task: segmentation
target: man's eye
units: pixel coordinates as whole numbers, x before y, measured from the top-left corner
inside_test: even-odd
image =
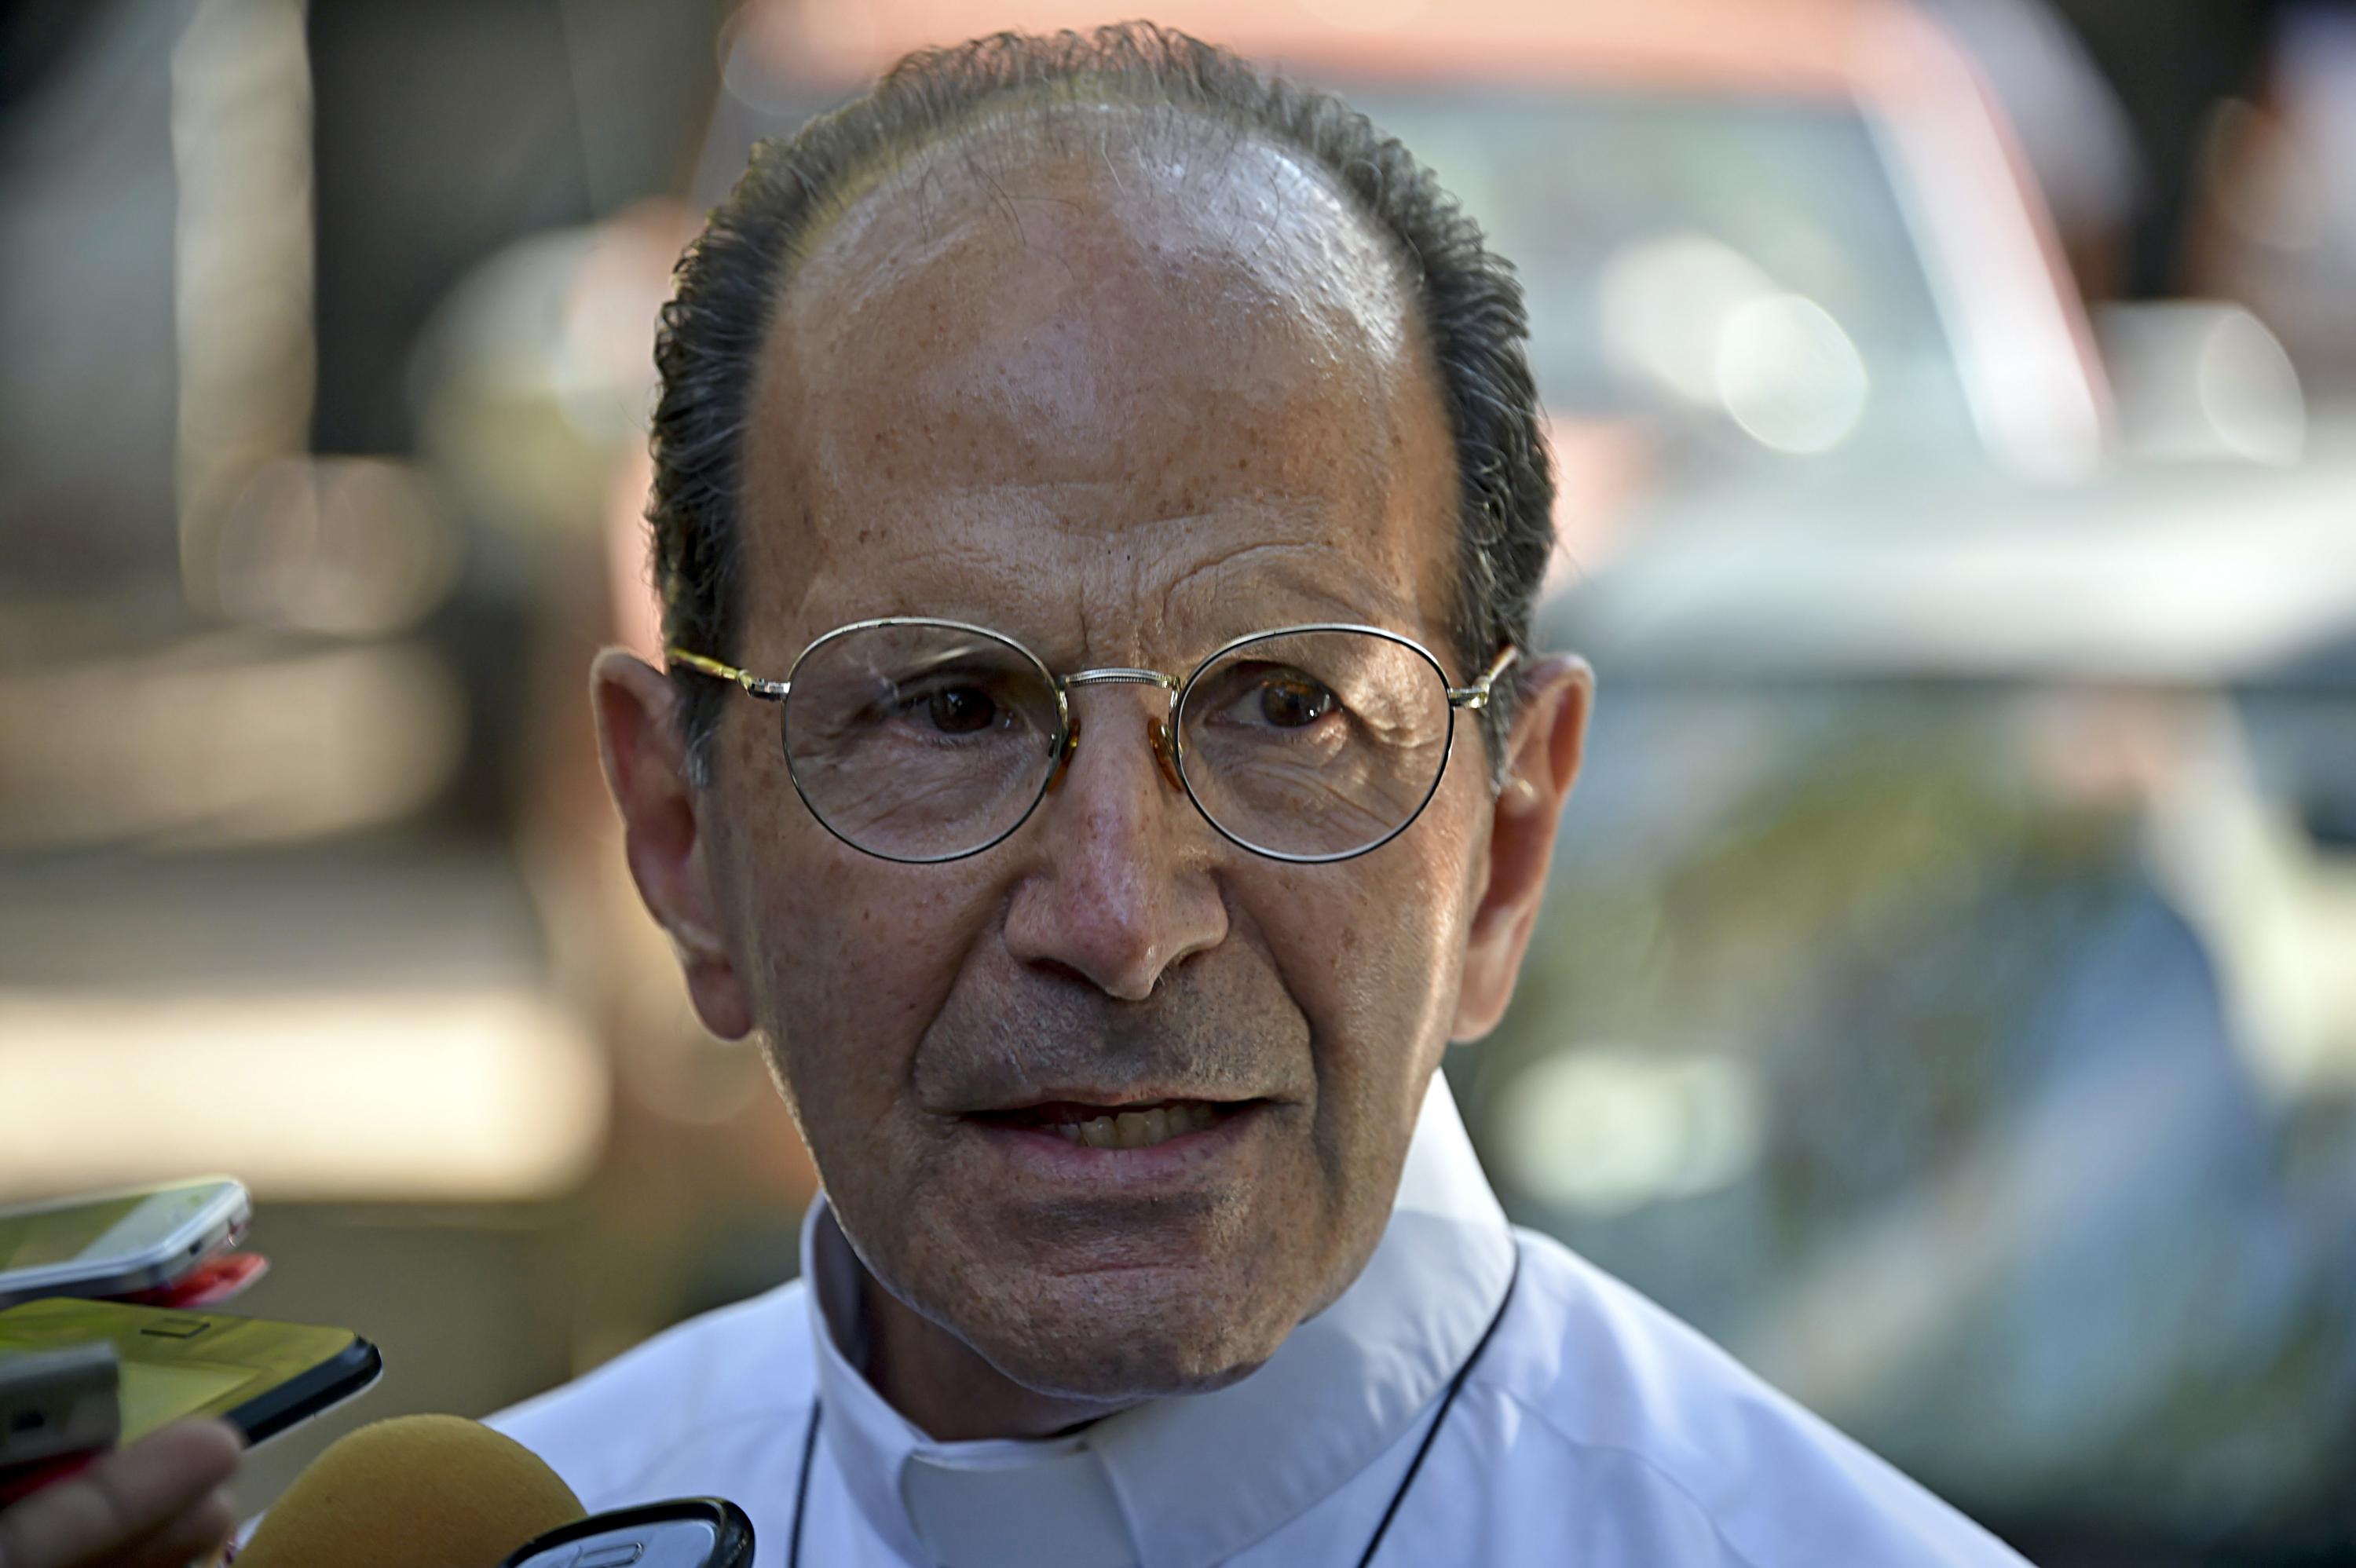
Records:
[[[1258,695],[1259,716],[1268,724],[1280,728],[1299,728],[1308,726],[1334,709],[1337,701],[1332,692],[1317,683],[1299,678],[1270,677],[1260,684]]]
[[[999,719],[999,707],[988,693],[973,686],[938,687],[921,699],[924,714],[937,731],[950,734],[972,734],[992,728]]]

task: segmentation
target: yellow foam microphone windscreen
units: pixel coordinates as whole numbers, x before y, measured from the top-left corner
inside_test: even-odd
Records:
[[[564,1482],[530,1449],[477,1422],[444,1415],[409,1415],[380,1421],[356,1430],[329,1445],[286,1489],[234,1561],[237,1568],[493,1568],[519,1547],[541,1532],[584,1517],[584,1509]]]

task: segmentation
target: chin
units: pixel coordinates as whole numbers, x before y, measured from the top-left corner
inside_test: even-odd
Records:
[[[1206,1289],[1194,1271],[1136,1269],[1060,1281],[1061,1289],[1030,1290],[1012,1313],[990,1313],[991,1322],[958,1325],[969,1345],[1008,1379],[1043,1395],[1104,1404],[1125,1404],[1153,1398],[1215,1392],[1246,1378],[1270,1359],[1302,1314],[1288,1302],[1239,1300],[1235,1295]],[[1162,1275],[1151,1282],[1135,1276]]]
[[[1157,1398],[1210,1392],[1231,1385],[1252,1374],[1272,1356],[1282,1339],[1266,1344],[1204,1343],[1187,1335],[1110,1338],[1097,1329],[1085,1338],[1042,1345],[1034,1341],[1002,1347],[977,1347],[1001,1374],[1038,1394],[1110,1406],[1123,1406]]]

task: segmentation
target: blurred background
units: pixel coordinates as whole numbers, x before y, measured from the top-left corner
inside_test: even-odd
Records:
[[[1597,731],[1522,992],[1505,1028],[1448,1067],[1508,1209],[1626,1277],[2046,1564],[2356,1563],[2356,7],[2287,0],[1202,1],[1153,13],[1349,97],[1435,165],[1523,272],[1564,488],[1542,640],[1587,652],[1603,680]],[[349,1424],[409,1409],[481,1413],[593,1365],[670,1321],[787,1277],[813,1174],[754,1052],[703,1035],[627,882],[590,749],[584,670],[597,645],[652,637],[640,533],[653,322],[675,255],[760,137],[791,132],[911,46],[1109,17],[1062,4],[800,0],[55,0],[0,12],[0,1200],[224,1169],[252,1183],[273,1272],[237,1309],[359,1328],[391,1369],[369,1398],[256,1456],[241,1484],[251,1509]]]

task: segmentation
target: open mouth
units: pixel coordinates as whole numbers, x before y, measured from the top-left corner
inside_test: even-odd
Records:
[[[996,1125],[1058,1136],[1074,1145],[1101,1149],[1128,1150],[1149,1148],[1181,1136],[1208,1131],[1254,1102],[1218,1102],[1170,1098],[1150,1104],[1108,1106],[1069,1102],[1051,1102],[978,1117]]]

